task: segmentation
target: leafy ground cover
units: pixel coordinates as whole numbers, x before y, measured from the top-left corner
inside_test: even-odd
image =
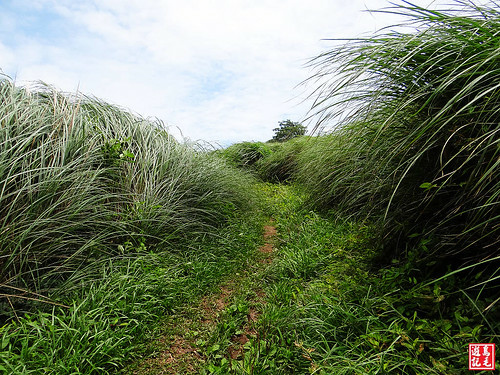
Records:
[[[373,266],[377,251],[373,246],[373,227],[365,223],[337,220],[319,215],[303,206],[306,195],[299,193],[293,186],[267,185],[269,196],[268,204],[277,230],[272,262],[258,270],[241,288],[235,302],[226,308],[218,325],[207,341],[211,344],[201,353],[206,360],[204,371],[208,374],[357,374],[374,373],[409,374],[463,374],[468,370],[468,344],[472,342],[495,342],[498,334],[498,308],[485,309],[494,299],[476,301],[464,290],[457,290],[453,274],[448,279],[434,280],[420,280],[409,276],[408,264],[397,263],[381,269]],[[257,306],[258,316],[238,353],[234,356],[234,336],[243,332],[251,298],[257,291],[261,297]]]

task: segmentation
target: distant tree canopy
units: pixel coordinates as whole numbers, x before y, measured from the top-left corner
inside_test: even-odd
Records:
[[[306,131],[306,126],[305,126],[298,122],[294,122],[290,120],[279,121],[279,127],[272,129],[275,133],[271,141],[274,142],[283,142],[299,136],[305,135]]]

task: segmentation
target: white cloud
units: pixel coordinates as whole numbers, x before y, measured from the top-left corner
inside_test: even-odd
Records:
[[[23,31],[22,21],[3,26],[15,40],[0,40],[0,66],[9,74],[17,74],[20,80],[43,80],[67,91],[74,91],[78,85],[83,93],[99,97],[147,116],[159,117],[168,125],[179,126],[188,138],[222,142],[269,139],[278,121],[288,118],[297,121],[305,116],[309,105],[299,102],[304,96],[301,90],[293,88],[311,73],[302,64],[332,44],[319,39],[355,37],[391,22],[387,16],[362,12],[366,7],[381,8],[389,3],[383,0],[352,0],[348,2],[325,0],[217,0],[211,1],[189,0],[98,0],[77,2],[70,0],[36,0],[33,20],[40,11],[40,28],[44,28],[45,17],[51,17],[52,31],[59,30],[55,35],[42,31],[32,34]]]

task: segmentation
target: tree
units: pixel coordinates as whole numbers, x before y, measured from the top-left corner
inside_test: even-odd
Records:
[[[276,142],[283,142],[299,136],[305,135],[307,127],[298,122],[293,122],[290,120],[285,121],[279,121],[279,127],[272,129],[275,133],[271,141]]]

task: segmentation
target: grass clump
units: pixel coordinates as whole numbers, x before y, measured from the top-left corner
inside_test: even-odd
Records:
[[[1,84],[1,133],[2,145],[0,156],[2,160],[0,206],[3,218],[0,237],[0,247],[2,256],[1,283],[4,287],[12,286],[31,288],[42,293],[50,284],[49,279],[55,280],[81,266],[81,262],[102,256],[106,258],[123,252],[123,245],[127,240],[137,245],[143,241],[150,246],[164,246],[173,248],[176,240],[196,233],[205,232],[227,220],[235,210],[248,208],[251,191],[246,187],[248,179],[242,175],[237,175],[217,159],[203,153],[194,152],[190,147],[180,144],[161,128],[161,122],[153,123],[95,99],[61,94],[47,87],[42,87],[32,93],[16,87],[6,79]]]
[[[299,164],[298,157],[302,150],[307,149],[314,139],[314,138],[307,136],[300,136],[284,142],[269,144],[272,149],[272,153],[266,157],[259,160],[256,164],[256,168],[258,172],[258,176],[264,181],[274,183],[288,183],[294,181]]]
[[[299,166],[298,155],[314,141],[314,137],[304,136],[300,136],[281,142],[245,142],[234,144],[225,149],[216,151],[216,154],[228,161],[231,165],[249,172],[264,182],[279,183],[288,183],[294,181]]]
[[[242,255],[249,251],[247,238],[252,238],[253,227],[245,228],[241,215],[253,209],[256,195],[251,189],[252,179],[214,156],[178,142],[164,130],[161,122],[148,120],[94,98],[61,93],[45,85],[34,86],[30,89],[17,87],[6,77],[0,81],[0,266],[1,313],[3,342],[0,364],[11,373],[36,373],[42,369],[54,373],[107,373],[112,368],[121,367],[137,344],[163,314],[203,293],[224,275],[238,267]]]
[[[272,152],[270,144],[259,142],[240,142],[242,143],[237,143],[217,152],[221,156],[232,165],[249,171],[253,170],[258,161],[269,156]]]
[[[325,209],[334,208],[358,218],[378,217],[383,227],[381,234],[388,258],[408,255],[409,248],[418,253],[414,258],[437,276],[446,270],[449,263],[454,270],[490,258],[483,280],[496,278],[499,230],[498,130],[500,107],[498,44],[499,38],[500,15],[496,5],[477,6],[467,1],[455,1],[448,10],[429,10],[404,2],[382,11],[406,16],[414,32],[381,32],[372,37],[359,39],[321,55],[311,62],[318,70],[313,79],[321,81],[313,113],[319,117],[318,126],[340,120],[342,126],[305,153],[298,177],[313,193],[313,198]]]

